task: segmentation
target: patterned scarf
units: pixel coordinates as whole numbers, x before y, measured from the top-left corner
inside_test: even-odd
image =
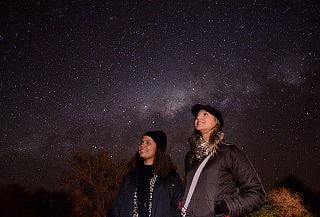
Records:
[[[200,140],[199,138],[196,144],[196,155],[197,159],[201,159],[209,154],[209,143],[208,141],[204,141],[201,137]]]
[[[151,177],[150,183],[150,187],[149,192],[150,190],[149,205],[149,215],[147,216],[151,217],[152,206],[152,202],[154,187],[156,181],[158,177],[155,173],[152,179]],[[138,203],[137,190],[136,188],[134,195],[134,202],[133,213],[133,217],[137,217],[139,216],[138,213]]]

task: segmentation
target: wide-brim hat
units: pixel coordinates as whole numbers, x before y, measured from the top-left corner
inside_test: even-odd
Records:
[[[192,114],[196,117],[198,113],[200,110],[204,110],[208,112],[212,115],[216,117],[219,121],[220,122],[220,126],[219,131],[221,131],[224,125],[224,121],[222,115],[222,113],[217,109],[209,105],[194,104],[192,108]]]

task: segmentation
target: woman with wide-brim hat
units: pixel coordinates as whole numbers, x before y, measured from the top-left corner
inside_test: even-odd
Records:
[[[185,175],[186,187],[182,210],[185,216],[200,217],[228,216],[233,217],[241,216],[255,211],[261,208],[265,201],[265,192],[257,173],[246,155],[234,145],[225,143],[222,131],[224,124],[222,113],[217,109],[209,105],[196,104],[192,108],[192,113],[195,117],[194,122],[194,132],[189,140],[191,147],[185,158]]]

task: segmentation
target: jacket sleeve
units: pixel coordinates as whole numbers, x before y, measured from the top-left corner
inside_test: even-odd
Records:
[[[177,204],[181,202],[182,202],[182,201],[184,194],[184,187],[182,183],[182,181],[179,175],[177,174],[176,173],[175,179],[174,186],[175,184],[174,188],[175,186],[174,194],[175,204]]]
[[[248,214],[260,209],[265,203],[265,191],[263,187],[260,179],[253,166],[245,154],[235,146],[231,146],[227,158],[227,162],[234,178],[239,188],[239,194],[225,199],[229,209],[229,216],[232,217],[242,216],[243,215]]]
[[[129,176],[127,173],[123,178],[121,182],[120,188],[117,194],[114,199],[111,210],[111,217],[120,217],[125,197],[126,192],[130,181]]]
[[[180,208],[181,210],[183,196],[184,194],[184,187],[182,183],[181,179],[178,173],[175,172],[173,176],[172,175],[172,180],[170,188],[171,188],[171,192],[172,192],[170,196],[171,204],[173,212],[173,216],[177,217],[181,217]]]

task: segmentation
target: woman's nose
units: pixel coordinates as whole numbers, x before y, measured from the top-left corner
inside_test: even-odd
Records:
[[[140,147],[143,147],[145,144],[146,143],[140,143]]]

